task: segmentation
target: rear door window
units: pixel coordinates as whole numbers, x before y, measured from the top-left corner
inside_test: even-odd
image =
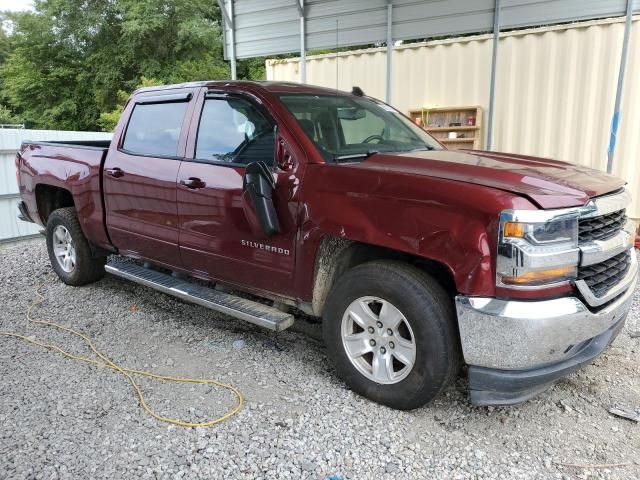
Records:
[[[123,144],[123,149],[131,153],[144,155],[173,157],[177,156],[178,143],[185,114],[188,106],[188,101],[183,102],[144,104],[137,104],[131,114]]]

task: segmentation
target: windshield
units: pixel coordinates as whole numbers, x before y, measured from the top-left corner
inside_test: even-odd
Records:
[[[403,152],[419,150],[430,150],[443,148],[423,130],[398,112],[384,103],[368,98],[337,95],[284,94],[279,97],[294,116],[309,138],[313,140],[327,160],[352,160],[381,152]]]

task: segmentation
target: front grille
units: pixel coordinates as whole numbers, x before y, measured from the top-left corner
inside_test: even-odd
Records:
[[[579,240],[581,243],[596,240],[605,240],[613,237],[622,229],[626,222],[625,209],[621,210],[597,217],[581,219],[579,222]]]
[[[580,267],[578,271],[578,280],[584,280],[587,285],[596,297],[602,297],[610,289],[621,281],[629,269],[631,261],[630,251],[626,251],[602,262],[592,265]]]

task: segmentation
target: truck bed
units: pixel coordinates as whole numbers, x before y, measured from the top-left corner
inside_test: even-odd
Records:
[[[45,226],[47,211],[45,205],[40,204],[47,195],[63,195],[70,194],[77,211],[78,219],[87,238],[91,238],[95,245],[105,248],[110,247],[105,225],[105,213],[102,192],[102,169],[111,141],[89,140],[91,141],[24,141],[16,157],[19,187],[29,215],[34,222]]]

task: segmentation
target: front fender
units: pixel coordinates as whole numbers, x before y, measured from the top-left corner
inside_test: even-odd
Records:
[[[533,205],[525,199],[511,193],[473,184],[429,177],[417,177],[405,174],[351,169],[340,165],[320,165],[309,167],[305,181],[303,197],[305,217],[303,221],[301,236],[301,262],[308,262],[316,258],[318,245],[322,237],[327,235],[395,250],[441,263],[450,271],[459,294],[491,296],[495,294],[495,273],[494,260],[500,211],[507,208],[534,209]],[[305,292],[310,292],[313,279],[313,274],[302,285]],[[302,271],[313,272],[313,265],[307,264]]]

